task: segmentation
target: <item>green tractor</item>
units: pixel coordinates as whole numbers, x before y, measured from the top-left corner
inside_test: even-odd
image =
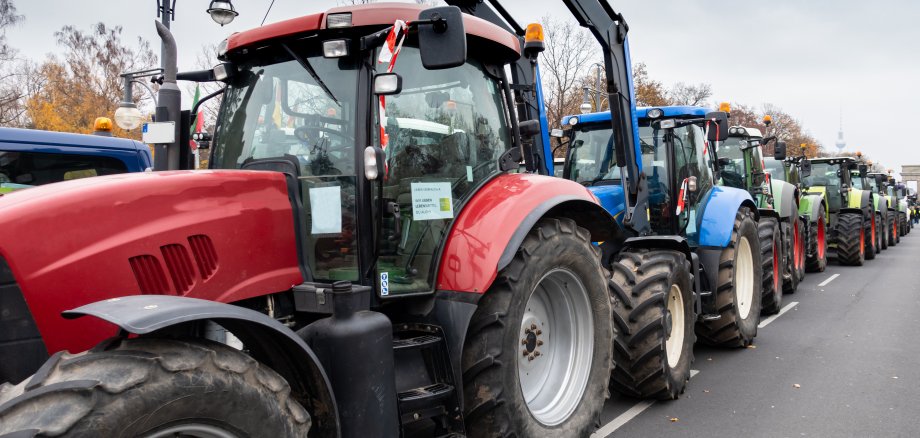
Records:
[[[823,194],[811,193],[805,193],[801,179],[810,175],[810,163],[803,150],[803,155],[788,157],[780,159],[768,157],[764,159],[765,170],[769,175],[773,191],[782,197],[782,192],[775,187],[784,182],[794,186],[798,217],[803,232],[797,235],[793,234],[793,242],[797,237],[801,247],[801,251],[795,253],[793,266],[796,277],[799,281],[803,280],[806,271],[815,272],[823,272],[827,264],[826,245],[826,201]],[[794,289],[784,289],[784,293],[795,293]],[[784,205],[781,199],[778,205]]]
[[[909,233],[911,228],[908,200],[907,199],[908,195],[907,188],[903,183],[898,183],[893,177],[889,177],[888,190],[889,195],[892,199],[893,208],[896,212],[896,223],[897,233],[896,237],[898,241]]]
[[[719,146],[720,185],[747,190],[752,196],[758,208],[760,216],[758,227],[763,263],[762,310],[763,314],[776,314],[781,308],[783,293],[794,293],[804,274],[804,227],[798,216],[798,187],[780,180],[770,180],[765,172],[762,146],[777,139],[773,136],[764,137],[758,129],[735,126],[729,128],[729,138]],[[781,161],[785,158],[785,143],[776,141],[774,159]]]
[[[881,172],[870,172],[868,175],[870,185],[873,189],[873,193],[878,193],[879,197],[879,202],[876,209],[882,214],[884,219],[879,225],[881,229],[883,248],[888,247],[892,247],[899,243],[899,233],[897,204],[896,199],[893,195],[893,189],[889,185],[889,176]]]
[[[867,175],[868,170],[866,165],[861,165],[853,157],[836,157],[811,159],[811,174],[802,180],[808,194],[823,194],[827,202],[827,236],[828,254],[836,256],[837,262],[843,265],[861,266],[865,261],[875,258],[875,245],[870,243],[875,241],[877,230],[876,216],[873,209],[871,191],[854,188],[851,171],[856,168],[860,177]]]
[[[888,209],[888,197],[880,193],[878,180],[866,172],[862,171],[862,167],[869,167],[860,162],[857,169],[850,169],[850,176],[853,184],[853,188],[871,192],[871,203],[873,212],[878,229],[873,237],[872,242],[876,254],[887,248],[887,233],[889,220]],[[861,159],[861,153],[857,152],[857,160]]]

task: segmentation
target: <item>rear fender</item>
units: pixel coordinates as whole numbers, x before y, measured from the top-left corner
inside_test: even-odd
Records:
[[[545,217],[570,218],[590,232],[592,241],[621,240],[625,238],[621,229],[610,214],[598,204],[597,199],[589,190],[577,183],[559,178],[529,174],[502,174],[484,185],[465,205],[456,220],[447,238],[438,269],[437,290],[483,293],[490,287],[498,272],[509,264],[526,236],[538,221]]]
[[[871,210],[871,192],[867,191],[868,190],[850,189],[848,195],[848,201],[847,206],[848,208],[859,209],[866,211]]]
[[[291,386],[292,390],[311,412],[318,436],[340,436],[337,408],[330,383],[319,361],[308,345],[290,329],[266,315],[246,308],[212,301],[184,297],[155,295],[115,298],[86,305],[61,313],[66,319],[73,319],[89,315],[118,326],[125,332],[138,335],[153,335],[179,325],[186,327],[198,325],[211,321],[224,327],[240,339],[246,346],[249,354],[284,377]]]
[[[774,196],[774,206],[780,218],[788,218],[796,214],[796,201],[798,198],[798,189],[793,185],[781,180],[771,180],[771,186]]]
[[[826,204],[824,201],[824,196],[821,194],[807,194],[801,198],[799,206],[799,213],[807,216],[810,222],[816,222],[821,215],[827,216]]]
[[[754,212],[756,218],[759,219],[759,212],[750,194],[744,190],[728,187],[715,186],[711,190],[708,198],[703,205],[704,210],[701,216],[699,246],[723,248],[729,244],[736,214],[743,205],[749,208]]]

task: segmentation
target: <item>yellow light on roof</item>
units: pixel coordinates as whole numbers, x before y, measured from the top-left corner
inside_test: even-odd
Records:
[[[106,117],[97,117],[94,122],[93,127],[94,131],[98,131],[111,132],[113,128],[112,120]]]
[[[770,115],[764,115],[763,118],[763,123],[766,124],[770,124],[772,121],[772,116]]]
[[[725,112],[727,113],[731,111],[731,108],[729,103],[727,102],[722,102],[719,107],[719,111]]]
[[[525,36],[525,42],[544,42],[544,33],[542,25],[538,23],[531,23],[527,25]]]
[[[861,151],[857,151],[856,153],[856,157],[861,158],[862,156],[862,155]]]

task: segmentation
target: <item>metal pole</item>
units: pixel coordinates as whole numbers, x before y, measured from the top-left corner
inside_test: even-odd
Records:
[[[601,68],[604,67],[600,64],[596,63],[594,64],[597,68],[596,73],[596,81],[595,100],[596,104],[595,107],[595,111],[602,112],[601,103],[602,105],[601,98],[602,89],[601,72]]]
[[[156,114],[157,122],[163,122],[170,121],[175,122],[175,142],[168,144],[156,144],[155,149],[155,170],[175,170],[180,168],[180,152],[179,147],[180,131],[181,93],[176,83],[177,67],[177,50],[175,40],[167,26],[155,21],[157,31],[163,42],[163,55],[164,81],[160,87]]]

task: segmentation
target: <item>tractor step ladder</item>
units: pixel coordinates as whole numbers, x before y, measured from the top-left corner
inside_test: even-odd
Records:
[[[393,346],[397,372],[398,409],[404,436],[414,436],[421,430],[429,431],[428,436],[453,436],[454,433],[463,431],[462,414],[460,410],[460,393],[455,383],[446,341],[440,327],[428,324],[395,324]]]

